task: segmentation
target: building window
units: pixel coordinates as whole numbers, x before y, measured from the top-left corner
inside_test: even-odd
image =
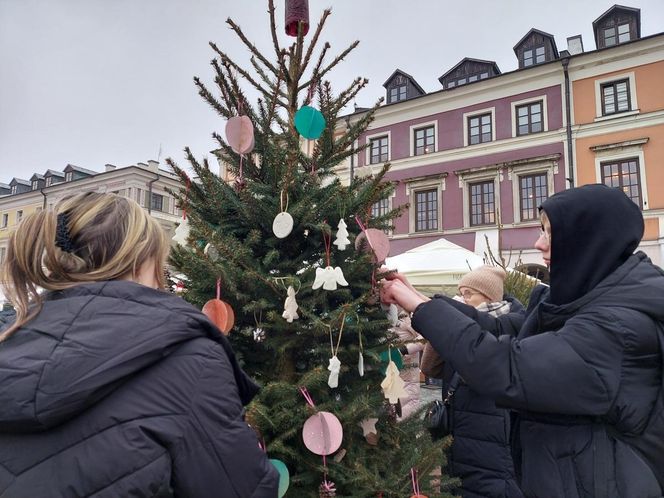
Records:
[[[31,186],[32,184],[32,190],[37,190],[39,186],[39,181],[37,180],[33,180]]]
[[[486,225],[495,223],[495,208],[494,185],[493,181],[474,183],[469,185],[470,193],[470,226]]]
[[[602,183],[608,186],[613,187],[621,188],[627,196],[631,199],[641,208],[642,206],[642,196],[639,172],[639,162],[638,158],[631,158],[601,164]]]
[[[602,107],[603,115],[608,115],[627,111],[631,110],[629,80],[626,79],[601,85]]]
[[[73,172],[71,171],[65,173],[65,182],[69,182],[73,180]]]
[[[385,198],[378,201],[372,205],[371,214],[371,218],[378,218],[386,215],[389,211],[389,199]]]
[[[516,107],[517,131],[517,135],[526,135],[543,131],[543,116],[542,112],[543,104],[541,100],[537,102]]]
[[[546,173],[537,173],[537,174],[522,176],[519,177],[519,190],[521,221],[535,220],[538,219],[538,208],[548,197],[548,182]]]
[[[606,28],[603,29],[604,42],[604,46],[607,47],[626,42],[631,40],[630,31],[630,27],[629,23],[619,24],[619,25]]]
[[[394,87],[390,89],[390,103],[399,101],[407,99],[407,85],[402,85],[400,86]]]
[[[2,216],[2,224],[0,227],[1,228],[6,228],[8,225],[8,220],[9,216],[8,213],[4,213]]]
[[[22,219],[23,215],[23,210],[17,210],[16,215],[16,221],[17,225]]]
[[[163,200],[164,196],[158,194],[152,193],[151,202],[151,210],[158,211],[162,211],[163,209]]]
[[[492,117],[491,113],[481,115],[468,118],[468,139],[470,145],[481,143],[490,142],[492,139]]]
[[[545,47],[542,45],[532,49],[528,49],[524,51],[523,59],[523,63],[524,67],[545,62]]]
[[[376,138],[370,140],[370,164],[375,164],[384,162],[388,161],[388,150],[389,144],[387,136]]]
[[[415,231],[421,231],[438,230],[438,189],[429,189],[415,192]]]
[[[434,152],[435,140],[435,133],[434,126],[429,126],[429,127],[417,129],[414,130],[414,155],[421,155]]]
[[[52,185],[52,177],[50,176],[45,178],[45,186],[47,187]]]
[[[13,185],[12,187],[11,185],[11,195],[15,195],[17,192],[17,185]]]

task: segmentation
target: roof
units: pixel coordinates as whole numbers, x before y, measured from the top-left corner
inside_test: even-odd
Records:
[[[466,57],[463,59],[449,70],[437,79],[442,83],[445,78],[464,64],[468,62],[480,63],[490,65],[492,66],[496,75],[501,74],[501,72],[495,61],[484,60],[473,58]]]
[[[513,48],[514,52],[516,53],[519,46],[534,33],[539,34],[551,40],[553,46],[555,57],[558,58],[559,54],[557,48],[554,35],[537,29],[532,27],[517,43]]]
[[[14,177],[10,183],[10,186],[19,184],[27,186],[31,186],[31,182],[27,180],[21,179]]]
[[[30,179],[31,181],[38,180],[42,180],[44,179],[44,175],[43,175],[36,173],[35,174],[34,173]]]
[[[636,18],[637,38],[641,37],[641,30],[640,9],[638,8],[629,7],[615,4],[607,10],[602,14],[592,23],[596,46],[598,45],[597,29],[597,25],[606,17],[611,14],[616,10],[622,10],[634,14]]]
[[[397,68],[387,80],[383,83],[383,87],[387,87],[388,83],[398,74],[402,75],[408,78],[413,84],[422,94],[427,94],[424,90],[416,81],[411,75]]]
[[[68,164],[67,165],[64,169],[65,172],[74,171],[83,173],[87,175],[95,175],[99,172],[76,166],[77,165]]]
[[[44,177],[49,176],[55,176],[59,177],[64,178],[64,173],[62,172],[50,169],[49,169],[45,172]]]

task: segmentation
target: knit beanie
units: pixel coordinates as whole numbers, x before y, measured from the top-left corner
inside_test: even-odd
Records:
[[[463,276],[458,285],[459,288],[465,287],[471,289],[484,295],[492,302],[498,302],[503,299],[504,289],[504,281],[507,273],[500,267],[488,266],[482,266],[475,269]]]

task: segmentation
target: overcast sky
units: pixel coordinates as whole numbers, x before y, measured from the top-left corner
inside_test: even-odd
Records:
[[[121,167],[153,159],[172,157],[183,165],[183,147],[190,146],[197,157],[208,156],[215,142],[209,137],[214,130],[223,135],[224,123],[198,95],[191,79],[199,75],[207,84],[212,81],[210,40],[248,68],[248,51],[224,23],[227,17],[233,18],[255,44],[266,52],[271,50],[266,0],[0,0],[0,182],[9,183],[14,176],[25,179],[49,169],[61,170],[69,163],[101,172],[107,162]],[[613,5],[612,0],[465,0],[309,0],[310,22],[314,26],[326,6],[333,10],[321,39],[331,42],[334,55],[358,38],[361,45],[329,75],[335,89],[340,90],[356,76],[368,77],[371,85],[357,96],[357,106],[368,106],[385,93],[382,85],[397,67],[412,75],[427,92],[441,89],[437,78],[465,57],[496,61],[503,73],[518,67],[512,47],[533,27],[554,34],[559,51],[566,48],[566,38],[581,33],[586,51],[595,49],[591,22]],[[642,37],[664,31],[664,0],[626,0],[624,5],[640,8]],[[275,0],[282,46],[293,40],[283,34],[284,0]]]

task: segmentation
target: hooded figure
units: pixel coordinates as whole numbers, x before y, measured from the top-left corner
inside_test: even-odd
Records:
[[[557,193],[541,205],[543,231],[535,246],[550,265],[551,287],[534,289],[523,323],[516,338],[507,336],[494,337],[444,300],[436,299],[420,304],[400,286],[386,287],[384,301],[399,303],[406,309],[415,309],[413,327],[428,339],[444,360],[449,362],[473,389],[516,411],[520,426],[513,450],[516,465],[520,462],[522,490],[527,497],[595,497],[650,498],[661,497],[664,484],[664,377],[662,359],[664,352],[664,273],[641,252],[633,253],[643,235],[644,223],[640,210],[621,190],[600,185],[590,185]]]

